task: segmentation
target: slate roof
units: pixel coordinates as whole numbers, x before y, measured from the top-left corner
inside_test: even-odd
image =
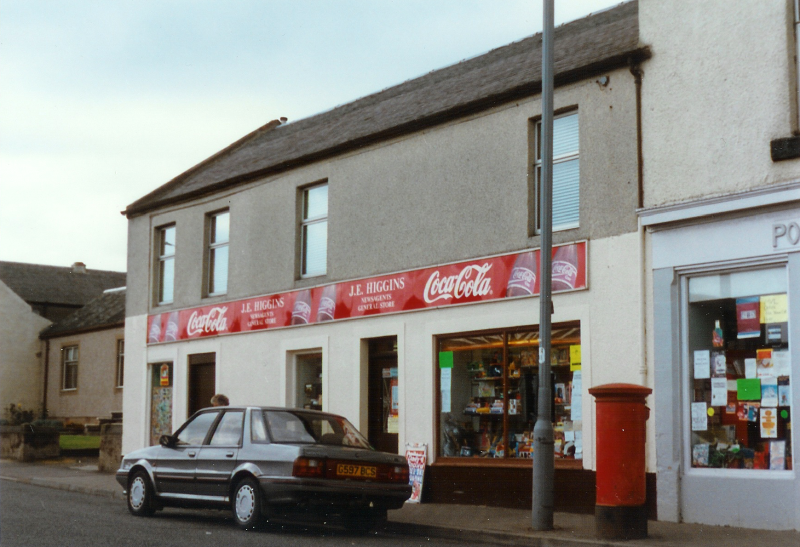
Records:
[[[125,318],[125,303],[126,291],[122,289],[104,293],[62,320],[47,327],[40,333],[40,338],[45,339],[70,334],[124,326]]]
[[[337,155],[379,141],[392,138],[497,106],[504,103],[540,93],[541,83],[542,35],[538,34],[530,37],[324,112],[286,125],[274,120],[131,204],[122,212],[130,217],[170,204],[186,201],[230,187]],[[589,77],[596,73],[650,57],[649,50],[639,44],[638,3],[633,1],[558,27],[554,34],[555,85],[561,85]]]
[[[126,286],[126,273],[100,270],[86,269],[85,273],[74,273],[72,267],[62,267],[12,262],[0,261],[0,279],[13,291],[28,303],[55,304],[74,306],[82,306],[103,293],[107,289]]]

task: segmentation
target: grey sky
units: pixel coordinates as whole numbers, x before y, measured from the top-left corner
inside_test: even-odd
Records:
[[[276,0],[208,1],[4,0],[0,9],[0,260],[67,266],[81,260],[90,268],[126,270],[126,219],[119,213],[125,206],[271,119],[286,115],[292,122],[541,31],[541,0]],[[556,0],[556,25],[617,4],[619,0]]]

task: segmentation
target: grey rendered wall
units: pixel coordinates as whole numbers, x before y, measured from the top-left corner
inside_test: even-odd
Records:
[[[204,304],[499,253],[539,246],[539,237],[528,235],[529,120],[540,117],[539,97],[506,105],[489,112],[269,178],[209,199],[131,219],[129,224],[128,317],[152,311],[153,229],[172,222],[177,225],[175,301],[172,305],[159,307],[159,311]],[[594,79],[557,90],[556,109],[579,108],[581,171],[581,228],[555,233],[554,242],[608,237],[636,231],[637,178],[635,94],[633,79],[628,70],[611,71],[608,86],[600,86]],[[328,275],[306,280],[297,280],[297,202],[301,187],[320,181],[329,183]],[[231,217],[229,292],[222,297],[202,299],[205,214],[229,206]]]

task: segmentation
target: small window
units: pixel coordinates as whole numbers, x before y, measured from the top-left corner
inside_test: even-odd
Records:
[[[224,414],[211,439],[209,444],[212,446],[237,446],[241,443],[242,435],[243,419],[244,413],[240,411],[229,411]]]
[[[303,190],[303,209],[301,229],[301,277],[311,277],[325,275],[327,271],[327,238],[328,204],[328,184],[321,184]]]
[[[158,243],[159,247],[158,256],[158,304],[168,304],[173,302],[174,292],[174,280],[175,274],[174,270],[176,226],[165,227],[160,229],[158,233]]]
[[[218,416],[219,412],[206,412],[197,416],[185,426],[177,435],[177,445],[182,446],[197,446],[203,444],[206,437],[211,426]]]
[[[579,131],[578,112],[567,114],[553,119],[553,155],[552,224],[553,230],[563,230],[579,227],[580,194],[579,157]],[[535,160],[534,164],[535,178],[535,224],[537,233],[541,230],[541,210],[540,197],[542,161],[542,125],[540,120],[535,126]]]
[[[122,388],[124,384],[124,340],[117,340],[117,352],[116,381],[116,385],[118,388]]]
[[[77,346],[62,347],[62,390],[73,390],[77,389],[78,369],[79,351]]]
[[[229,253],[229,212],[225,211],[210,215],[209,219],[208,277],[208,295],[227,294]]]

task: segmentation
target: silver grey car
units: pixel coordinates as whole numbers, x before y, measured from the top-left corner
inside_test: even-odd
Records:
[[[150,515],[165,506],[230,508],[237,525],[248,530],[271,518],[305,519],[322,515],[327,519],[336,518],[348,528],[365,532],[386,521],[387,510],[400,508],[411,494],[407,462],[403,456],[375,451],[350,422],[338,415],[316,411],[267,407],[216,407],[197,411],[175,434],[161,436],[160,444],[126,454],[115,477],[125,490],[129,511],[136,516]]]

